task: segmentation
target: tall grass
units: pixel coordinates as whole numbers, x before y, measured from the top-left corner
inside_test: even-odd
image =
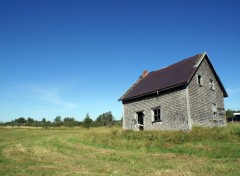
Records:
[[[128,131],[130,130],[123,131],[119,129],[106,130],[101,128],[92,130],[91,133],[87,133],[84,138],[79,141],[80,142],[105,148],[110,148],[120,150],[140,151],[157,152],[172,152],[178,154],[182,154],[199,155],[208,157],[221,158],[227,157],[232,158],[240,158],[240,152],[234,152],[239,149],[240,135],[240,130],[239,125],[233,124],[229,124],[228,127],[219,127],[211,128],[195,127],[190,131],[137,131]]]
[[[239,165],[240,161],[240,124],[230,124],[226,127],[218,128],[208,128],[194,127],[192,131],[187,132],[183,131],[141,131],[137,132],[131,131],[122,131],[121,128],[92,128],[88,129],[80,128],[50,128],[46,129],[22,128],[0,128],[0,175],[17,175],[21,176],[30,175],[111,175],[148,175],[152,176],[159,175],[236,175],[240,175]]]

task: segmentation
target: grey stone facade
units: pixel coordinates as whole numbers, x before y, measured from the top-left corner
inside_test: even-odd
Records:
[[[189,88],[189,96],[190,110],[190,114],[192,122],[193,125],[212,126],[225,125],[226,123],[226,118],[224,108],[224,104],[223,93],[206,59],[204,59],[198,69],[196,73],[193,77],[191,81],[188,86]],[[199,73],[202,77],[203,81],[203,85],[201,87],[197,82],[197,76]],[[212,106],[212,104],[216,104],[217,112],[216,117],[214,117]],[[211,78],[214,82],[214,90],[211,90],[209,85],[209,81]]]
[[[144,124],[144,130],[156,130],[158,129],[163,130],[167,130],[178,129],[185,130],[189,129],[188,124],[187,108],[186,97],[185,89],[176,89],[157,95],[149,96],[145,98],[134,100],[129,102],[125,102],[123,105],[124,112],[123,125],[123,129],[129,129],[138,130],[138,125],[133,123],[133,119],[137,119],[137,112],[144,112],[144,118],[143,116],[144,121],[143,126]],[[159,106],[161,110],[161,122],[153,122],[153,109]]]
[[[144,130],[191,130],[192,126],[197,125],[212,127],[213,126],[226,125],[226,118],[224,108],[223,92],[207,60],[204,58],[200,63],[197,70],[192,77],[189,83],[183,86],[177,88],[173,88],[167,91],[156,92],[155,94],[150,95],[130,100],[123,101],[123,129],[139,130],[138,117],[138,113],[141,112],[143,113],[143,126]],[[157,106],[161,111],[161,121],[154,122],[154,110]],[[198,83],[198,75],[201,75],[202,86]],[[211,88],[210,86],[215,86]]]

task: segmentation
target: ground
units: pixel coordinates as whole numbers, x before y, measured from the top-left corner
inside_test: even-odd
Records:
[[[0,128],[0,175],[101,175],[181,175],[240,175],[239,165],[240,161],[240,124],[230,124],[226,127],[216,128],[204,128],[196,127],[190,132],[177,131],[169,132],[155,131],[145,132],[122,131],[121,128],[93,128],[89,129],[79,128],[51,128],[47,129],[43,128]]]

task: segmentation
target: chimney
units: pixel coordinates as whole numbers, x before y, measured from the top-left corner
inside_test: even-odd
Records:
[[[148,71],[146,70],[144,70],[141,77],[143,78],[147,76],[148,75]]]

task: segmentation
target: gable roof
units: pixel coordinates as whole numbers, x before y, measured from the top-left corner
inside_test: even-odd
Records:
[[[155,71],[149,73],[145,76],[140,77],[134,85],[118,100],[127,100],[132,99],[151,94],[158,91],[158,92],[166,90],[184,85],[189,83],[200,65],[204,58],[206,58],[223,92],[225,98],[226,97],[228,96],[226,91],[224,87],[216,73],[206,53],[202,53],[204,54],[198,54],[189,58],[185,59],[181,61],[171,65],[165,68]]]

